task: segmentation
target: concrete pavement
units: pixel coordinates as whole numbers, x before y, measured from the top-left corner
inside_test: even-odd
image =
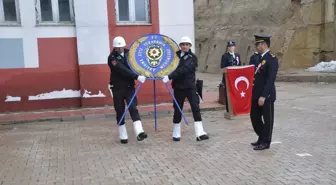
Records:
[[[78,120],[85,120],[94,118],[98,118],[115,117],[115,115],[113,107],[96,107],[98,108],[93,108],[54,110],[50,110],[27,112],[10,113],[0,114],[0,124],[24,123],[28,122],[43,121],[49,121]],[[218,97],[218,86],[221,80],[222,76],[221,74],[197,73],[197,78],[204,80],[204,88],[203,93],[204,97],[204,101],[201,105],[201,109],[204,111],[218,110],[222,110],[226,107],[217,103]],[[293,82],[332,83],[336,82],[336,73],[322,73],[308,72],[297,70],[293,70],[291,71],[287,71],[285,72],[279,71],[278,82]],[[173,107],[171,103],[166,103],[158,106],[158,115],[171,115]],[[152,105],[146,105],[138,107],[142,115],[147,117],[153,115],[153,109]],[[190,112],[190,107],[186,104],[185,110]]]
[[[147,184],[179,184],[184,185],[191,184],[250,185],[336,185],[336,84],[281,83],[277,83],[278,97],[275,107],[275,122],[272,147],[264,151],[254,151],[249,143],[257,139],[248,119],[225,120],[223,110],[218,111],[202,112],[203,116],[205,129],[209,134],[210,140],[202,142],[195,141],[192,117],[188,117],[190,126],[182,125],[182,140],[178,143],[171,141],[172,117],[161,115],[158,124],[158,132],[154,132],[153,118],[143,119],[145,129],[149,135],[148,141],[137,142],[133,133],[131,122],[127,120],[127,127],[130,139],[130,143],[126,145],[119,144],[116,122],[114,118],[95,119],[82,121],[45,122],[21,124],[0,125],[0,185],[82,185]]]

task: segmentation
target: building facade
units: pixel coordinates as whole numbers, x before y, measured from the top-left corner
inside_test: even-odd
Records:
[[[124,36],[128,46],[137,38],[145,34],[158,33],[166,35],[177,41],[184,35],[190,36],[194,41],[194,17],[192,0],[68,0],[0,0],[0,112],[20,111],[63,108],[94,107],[109,105],[114,105],[108,87],[110,71],[107,62],[107,57],[112,49],[112,41],[115,36]],[[146,81],[139,91],[138,98],[140,104],[153,103],[153,81]],[[157,102],[165,102],[172,100],[162,81],[156,82]]]

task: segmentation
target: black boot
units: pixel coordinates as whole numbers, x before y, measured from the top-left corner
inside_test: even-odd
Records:
[[[202,135],[198,137],[197,136],[196,141],[200,141],[209,139],[209,136],[207,135]]]
[[[260,138],[257,138],[259,139],[255,142],[252,142],[251,144],[252,146],[256,146],[260,144]]]
[[[147,138],[147,134],[144,132],[140,133],[137,137],[137,141],[141,141]]]
[[[173,141],[180,141],[180,138],[173,137]]]
[[[254,150],[262,150],[269,149],[270,148],[270,144],[268,143],[261,143],[255,147]]]
[[[128,139],[122,139],[120,140],[121,144],[127,144],[128,143]]]

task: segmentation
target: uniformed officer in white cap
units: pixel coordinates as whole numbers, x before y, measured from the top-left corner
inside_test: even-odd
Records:
[[[195,75],[196,69],[198,65],[198,60],[195,54],[191,50],[192,43],[190,37],[182,37],[179,45],[181,49],[176,53],[180,60],[179,65],[175,71],[168,76],[163,77],[163,82],[166,83],[170,80],[172,80],[172,86],[174,90],[174,95],[181,109],[183,109],[185,98],[187,98],[191,107],[193,115],[196,140],[199,141],[209,139],[209,137],[203,128],[202,118],[201,116],[199,104],[199,97],[196,90],[196,79]],[[180,141],[181,135],[181,127],[180,123],[182,118],[182,116],[174,101],[174,109],[173,124],[174,122],[173,137],[172,135],[174,141]]]
[[[129,67],[125,58],[128,57],[128,49],[125,49],[126,43],[123,37],[119,36],[114,38],[113,43],[114,50],[110,54],[108,58],[108,63],[111,72],[110,77],[110,87],[112,91],[115,111],[116,111],[116,117],[118,124],[125,110],[125,100],[128,105],[130,101],[135,92],[135,84],[134,80],[138,80],[140,83],[144,83],[146,79],[145,76],[138,75],[133,72]],[[129,108],[129,110],[133,123],[134,130],[138,141],[141,141],[147,138],[147,134],[144,132],[137,107],[137,98],[135,97],[132,103]],[[128,137],[124,119],[123,119],[119,127],[120,141],[123,145],[124,144],[128,143]]]

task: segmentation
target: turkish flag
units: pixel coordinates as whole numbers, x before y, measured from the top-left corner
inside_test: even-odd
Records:
[[[245,114],[251,113],[250,112],[250,110],[252,98],[252,92],[254,76],[254,69],[255,69],[254,65],[250,65],[246,66],[239,66],[227,67],[227,81],[228,91],[234,115]]]

